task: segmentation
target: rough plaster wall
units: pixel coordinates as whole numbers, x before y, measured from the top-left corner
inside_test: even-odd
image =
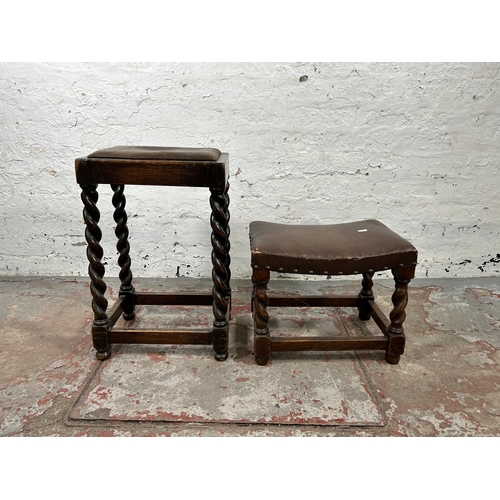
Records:
[[[236,278],[249,277],[248,223],[253,219],[293,223],[334,223],[375,217],[413,242],[419,251],[418,277],[497,276],[500,268],[500,215],[498,181],[500,158],[500,63],[128,63],[118,64],[92,63],[0,64],[1,127],[0,132],[0,215],[0,275],[85,275],[87,267],[80,191],[74,176],[74,159],[101,148],[122,144],[200,147],[215,147],[230,154],[232,275]],[[134,187],[126,188],[134,276],[209,276],[211,268],[208,193],[205,189]],[[100,207],[107,274],[117,275],[110,186],[100,186]]]

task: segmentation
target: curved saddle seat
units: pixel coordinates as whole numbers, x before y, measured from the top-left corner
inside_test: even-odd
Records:
[[[414,246],[377,220],[365,220],[356,222],[328,225],[291,225],[257,221],[250,223],[252,267],[256,269],[268,269],[279,272],[290,273],[336,275],[345,275],[386,270],[398,267],[415,266],[417,257],[417,251]]]
[[[385,358],[388,363],[397,364],[404,351],[405,338],[403,326],[407,301],[407,286],[413,277],[418,253],[414,246],[379,221],[373,219],[332,225],[292,225],[258,221],[251,222],[249,228],[251,253],[252,278],[254,285],[252,303],[254,326],[254,346],[256,363],[266,365],[272,352],[285,351],[386,350]],[[269,316],[267,306],[288,307],[305,305],[323,307],[357,307],[362,320],[374,319],[384,336],[344,337],[271,337],[268,326]],[[267,287],[272,272],[323,275],[362,275],[362,290],[356,295],[329,297],[314,296],[288,297],[267,297]],[[391,270],[396,285],[392,300],[394,307],[388,320],[375,302],[372,289],[374,272]]]

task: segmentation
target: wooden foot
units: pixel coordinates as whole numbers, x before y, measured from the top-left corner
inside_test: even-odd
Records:
[[[256,354],[255,359],[257,365],[263,366],[267,364],[269,360],[269,356],[257,356]]]
[[[224,351],[226,352],[215,352],[214,356],[215,360],[220,361],[225,361],[228,357],[228,350]]]
[[[124,312],[122,316],[125,321],[130,321],[134,319],[135,319],[136,315],[135,311],[133,311],[130,313]]]
[[[109,358],[111,354],[111,348],[101,351],[98,350],[96,353],[96,358],[99,360],[103,361]]]
[[[398,364],[400,360],[400,356],[399,355],[397,356],[390,355],[386,353],[385,358],[386,362],[390,364],[394,365]]]

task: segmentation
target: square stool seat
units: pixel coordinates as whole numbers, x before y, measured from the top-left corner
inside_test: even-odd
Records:
[[[287,351],[386,350],[386,362],[397,364],[404,349],[405,339],[403,325],[407,300],[407,286],[413,277],[418,254],[416,248],[409,242],[377,220],[365,220],[353,222],[329,225],[294,225],[255,221],[249,225],[251,253],[252,278],[254,285],[252,301],[255,357],[257,363],[263,365],[267,363],[272,352]],[[307,305],[321,307],[356,307],[362,320],[374,319],[384,336],[359,338],[351,337],[270,337],[268,325],[269,316],[267,306],[288,307]],[[359,294],[331,297],[310,296],[306,297],[267,297],[267,287],[271,272],[316,275],[362,275],[362,289]],[[394,307],[388,320],[374,301],[372,278],[374,272],[391,270],[397,286],[392,297]]]
[[[212,148],[192,148],[170,147],[144,146],[116,146],[99,150],[87,156],[90,158],[108,158],[138,160],[155,160],[208,161],[215,161],[220,157],[221,153],[218,149]]]
[[[190,344],[213,345],[215,360],[224,361],[228,355],[228,325],[231,305],[229,239],[229,155],[214,148],[197,148],[142,146],[115,146],[96,151],[86,156],[75,160],[76,179],[82,190],[81,197],[84,205],[83,216],[86,226],[87,255],[91,282],[92,306],[94,317],[92,325],[92,336],[97,358],[103,360],[110,356],[112,344],[128,343],[139,344]],[[132,284],[129,237],[124,189],[126,185],[204,187],[209,189],[211,213],[210,218],[212,252],[211,256],[213,285],[211,293],[195,293],[183,294],[159,292],[137,292]],[[121,316],[128,322],[135,318],[136,305],[157,305],[212,306],[214,320],[212,328],[200,330],[172,328],[144,329],[115,325]],[[107,286],[104,280],[103,249],[100,244],[102,235],[99,225],[100,214],[97,203],[99,197],[97,189],[100,184],[108,184],[113,192],[112,201],[115,210],[113,216],[116,227],[120,287],[119,300],[109,309],[105,294]]]
[[[122,184],[168,186],[207,187],[211,189],[224,190],[228,181],[228,154],[213,148],[190,148],[146,146],[116,146],[96,151],[83,158],[75,159],[77,181],[80,185],[105,184]]]

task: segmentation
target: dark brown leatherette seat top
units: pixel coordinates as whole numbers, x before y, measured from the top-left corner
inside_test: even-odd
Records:
[[[291,225],[258,221],[250,223],[251,257],[252,267],[287,273],[338,275],[344,275],[378,271],[416,265],[417,251],[413,245],[377,220],[365,220],[355,222],[330,225]]]
[[[94,152],[87,157],[90,158],[106,158],[136,160],[173,160],[196,161],[217,161],[222,153],[218,149],[210,148],[189,148],[167,147],[143,146],[116,146],[110,148],[102,149]]]

